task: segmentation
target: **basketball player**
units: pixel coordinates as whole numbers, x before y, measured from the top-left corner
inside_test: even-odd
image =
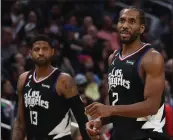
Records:
[[[24,140],[25,135],[27,136],[27,140],[71,140],[70,133],[71,126],[70,119],[71,121],[70,113],[70,109],[71,109],[79,125],[80,130],[82,136],[84,140],[88,140],[89,138],[85,128],[85,123],[88,121],[86,115],[84,115],[84,107],[79,97],[76,86],[71,76],[65,73],[60,72],[60,70],[51,66],[51,59],[54,54],[54,49],[49,38],[44,35],[38,35],[33,39],[32,44],[31,52],[32,58],[35,64],[35,69],[24,73],[19,77],[17,90],[18,89],[19,102],[18,107],[18,113],[17,117],[12,134],[12,140]]]
[[[98,132],[101,126],[107,123],[113,123],[113,131],[111,135],[111,140],[163,140],[167,139],[165,132],[164,97],[163,99],[164,82],[165,78],[164,71],[164,62],[163,58],[160,53],[153,49],[151,45],[146,43],[141,42],[140,35],[144,32],[145,28],[145,17],[144,12],[134,7],[133,7],[123,9],[120,13],[120,16],[117,27],[118,29],[122,45],[121,49],[114,52],[109,58],[108,82],[109,86],[109,98],[111,106],[95,102],[86,107],[86,113],[95,118],[100,118],[100,120],[96,119],[89,122],[86,125],[88,133],[92,139],[100,139]]]

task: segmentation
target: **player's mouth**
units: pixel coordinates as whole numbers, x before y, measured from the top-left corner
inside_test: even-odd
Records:
[[[43,61],[41,60],[45,60],[45,58],[44,57],[40,57],[36,59]]]
[[[130,32],[126,31],[121,31],[120,34],[121,37],[125,38],[129,38],[131,36]]]

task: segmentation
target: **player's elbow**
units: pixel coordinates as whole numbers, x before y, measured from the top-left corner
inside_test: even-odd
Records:
[[[157,114],[158,111],[160,107],[161,100],[162,99],[158,97],[154,97],[152,98],[147,98],[145,103],[146,107],[146,110],[148,110],[148,114],[150,115],[154,115]]]
[[[159,109],[151,109],[150,114],[150,115],[154,115],[157,114],[158,110]]]
[[[159,105],[156,105],[152,104],[150,108],[150,115],[154,115],[157,114],[157,113],[159,109]]]
[[[157,114],[160,104],[161,103],[157,103],[157,102],[150,99],[147,99],[146,102],[146,110],[148,115],[153,115]]]

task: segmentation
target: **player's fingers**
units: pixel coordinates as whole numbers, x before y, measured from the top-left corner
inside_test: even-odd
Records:
[[[89,114],[93,119],[97,118],[96,115],[97,117],[96,112],[95,110]]]
[[[94,136],[90,136],[91,140],[100,140],[100,136],[98,135]]]
[[[96,131],[97,135],[98,134],[100,133],[100,129],[95,127],[92,128]]]
[[[88,122],[86,125],[86,129],[88,133],[90,136],[97,135],[97,134],[96,130],[93,129],[94,123],[95,122]]]
[[[96,104],[97,104],[97,102],[93,102],[93,103],[89,105],[85,108],[87,112],[87,110],[88,110]]]
[[[98,133],[94,130],[85,128],[87,129],[86,130],[89,136],[91,137],[92,136],[96,136],[97,134]]]
[[[96,107],[94,106],[88,110],[86,110],[86,113],[91,116],[96,112]]]

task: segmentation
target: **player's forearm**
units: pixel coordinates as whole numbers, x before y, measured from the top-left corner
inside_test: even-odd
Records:
[[[15,121],[12,133],[12,140],[24,140],[25,134],[25,128],[24,124],[21,123],[20,120],[16,120],[16,123]]]
[[[129,105],[120,105],[112,106],[112,113],[111,111],[112,116],[116,116],[114,115],[118,116],[129,117],[135,118],[142,117],[150,115],[156,114],[158,109],[154,104],[155,103],[144,101],[142,102],[141,102]]]

